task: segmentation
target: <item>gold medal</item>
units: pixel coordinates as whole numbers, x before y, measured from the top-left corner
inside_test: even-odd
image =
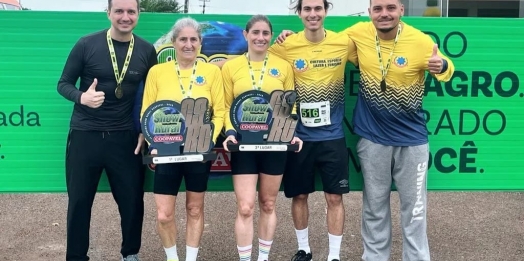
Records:
[[[121,74],[118,68],[116,55],[115,52],[110,34],[110,29],[107,32],[107,41],[114,73],[117,85],[115,90],[115,94],[116,98],[121,99],[124,94],[123,89],[121,86],[129,65],[134,46],[134,36],[132,35],[127,54],[125,58]]]
[[[118,85],[115,90],[115,96],[119,99],[121,99],[123,96],[123,90],[120,85]]]
[[[379,38],[377,33],[375,38],[376,40],[376,49],[379,60],[379,64],[382,76],[382,79],[380,83],[380,88],[382,92],[385,92],[387,88],[386,80],[386,76],[389,69],[390,68],[391,60],[393,56],[394,50],[398,41],[399,36],[401,32],[401,25],[399,22],[397,32],[391,52],[386,65],[386,68],[384,68],[381,51]]]

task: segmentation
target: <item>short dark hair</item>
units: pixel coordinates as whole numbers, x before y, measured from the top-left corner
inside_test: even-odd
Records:
[[[402,1],[401,0],[397,0],[398,4],[401,5],[402,5]],[[372,4],[372,0],[370,0],[370,6]],[[438,0],[434,0],[436,1]],[[429,1],[430,1],[431,0],[429,0]]]
[[[258,14],[260,15],[254,15],[253,17],[249,18],[251,19],[247,22],[245,30],[248,32],[256,22],[264,22],[269,25],[270,31],[271,32],[273,32],[271,23],[267,16]]]
[[[108,0],[108,9],[106,10],[111,10],[113,0]],[[140,0],[136,0],[137,5],[137,9],[139,13],[140,11]]]
[[[295,10],[295,13],[300,13],[302,8],[302,4],[303,0],[298,0],[296,5],[292,8]],[[330,6],[332,7],[333,5],[332,3],[326,0],[323,0],[324,7],[325,11],[326,9],[327,11]]]

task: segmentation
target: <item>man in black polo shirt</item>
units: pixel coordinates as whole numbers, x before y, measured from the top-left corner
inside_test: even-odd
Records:
[[[67,218],[67,261],[88,261],[89,235],[92,206],[102,172],[106,171],[113,195],[117,204],[121,217],[122,239],[122,261],[137,261],[140,247],[144,210],[144,167],[141,162],[140,150],[144,142],[143,135],[138,133],[134,126],[133,108],[140,83],[145,80],[149,70],[157,61],[156,52],[153,45],[132,33],[137,23],[139,14],[139,0],[108,0],[108,17],[111,22],[111,28],[90,34],[80,38],[71,51],[58,84],[58,92],[64,97],[74,103],[66,149],[66,180],[69,199]],[[80,77],[79,89],[74,85]]]

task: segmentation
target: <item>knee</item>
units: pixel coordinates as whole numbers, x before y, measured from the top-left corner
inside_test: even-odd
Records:
[[[238,204],[238,212],[241,217],[245,219],[250,218],[252,218],[254,213],[254,203],[250,203],[242,202]]]
[[[297,203],[307,203],[308,198],[308,194],[303,194],[293,197],[293,201]]]
[[[260,201],[260,207],[261,211],[267,214],[272,214],[275,210],[276,200],[274,199],[263,199],[263,197]]]
[[[336,194],[326,194],[326,200],[329,207],[337,207],[343,204],[343,202],[342,195]]]
[[[157,219],[160,224],[167,224],[173,222],[174,222],[174,208],[170,209],[171,208],[167,208],[159,207],[157,210]]]
[[[188,202],[186,205],[186,211],[189,219],[190,218],[195,219],[199,219],[203,214],[203,202]]]

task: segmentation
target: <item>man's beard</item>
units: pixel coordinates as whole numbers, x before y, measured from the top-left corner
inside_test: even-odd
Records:
[[[390,32],[397,27],[399,23],[398,23],[392,27],[388,28],[383,28],[377,30],[383,33],[388,33]]]
[[[385,28],[377,29],[381,32],[384,33],[388,33],[392,31],[396,26],[389,28]]]

